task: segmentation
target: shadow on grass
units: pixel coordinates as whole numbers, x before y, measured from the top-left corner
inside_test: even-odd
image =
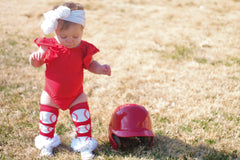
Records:
[[[196,146],[193,146],[186,143],[182,141],[177,139],[173,139],[163,135],[155,135],[155,138],[153,144],[151,148],[147,150],[140,146],[140,147],[135,148],[123,151],[117,151],[111,148],[110,144],[108,142],[98,146],[98,148],[96,152],[96,156],[97,155],[108,157],[111,159],[127,157],[135,157],[141,159],[141,158],[152,159],[163,159],[161,160],[170,159],[192,159],[213,160],[236,160],[240,158],[238,153],[236,151],[232,153],[228,153],[223,151],[218,151],[204,144]]]
[[[64,152],[68,151],[66,152],[74,152],[70,146],[70,145],[63,143],[62,142],[59,146],[53,149],[53,153],[55,154]]]

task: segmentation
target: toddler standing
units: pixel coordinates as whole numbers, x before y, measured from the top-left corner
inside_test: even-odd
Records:
[[[55,33],[55,37],[45,38],[37,38],[34,42],[38,45],[39,49],[38,51],[31,54],[29,59],[32,66],[39,67],[46,63],[45,80],[45,88],[41,95],[40,107],[39,134],[35,139],[35,144],[37,148],[41,150],[41,156],[53,156],[52,150],[61,143],[59,136],[55,132],[55,126],[57,122],[59,113],[59,109],[64,110],[69,109],[72,120],[76,127],[77,137],[72,140],[71,146],[74,151],[81,152],[82,159],[90,159],[94,157],[93,151],[97,146],[97,141],[91,137],[91,119],[86,95],[83,91],[83,82],[84,74],[83,69],[86,69],[91,72],[96,74],[111,75],[111,70],[109,65],[102,65],[95,61],[92,56],[99,51],[93,44],[82,40],[83,31],[85,24],[85,13],[82,5],[78,3],[65,3],[59,6],[55,6],[51,11],[43,14],[45,19],[41,26],[41,27],[45,34]]]

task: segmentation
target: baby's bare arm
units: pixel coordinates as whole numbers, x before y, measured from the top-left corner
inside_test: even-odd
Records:
[[[104,65],[99,64],[97,61],[93,60],[92,60],[88,68],[89,71],[96,74],[102,74],[110,76],[111,74],[111,70],[110,66],[106,64]]]

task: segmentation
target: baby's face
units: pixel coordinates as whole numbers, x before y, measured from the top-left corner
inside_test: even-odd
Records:
[[[57,38],[59,42],[59,43],[68,48],[73,48],[79,45],[82,39],[83,31],[83,27],[79,24],[73,24],[68,27],[68,28],[63,30],[57,29],[55,33],[56,33]]]

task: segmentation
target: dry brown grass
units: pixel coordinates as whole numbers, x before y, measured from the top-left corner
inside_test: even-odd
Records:
[[[240,159],[240,39],[240,2],[236,0],[213,0],[209,1],[201,0],[197,1],[189,0],[119,0],[115,1],[105,0],[100,1],[82,0],[81,3],[86,7],[87,21],[84,38],[97,46],[102,52],[94,57],[101,63],[109,63],[112,68],[112,77],[94,75],[86,71],[85,91],[88,95],[91,112],[93,129],[93,135],[97,140],[99,145],[96,151],[96,159]],[[39,98],[44,84],[44,67],[38,69],[31,67],[28,63],[28,55],[37,48],[33,43],[34,38],[43,36],[40,26],[42,19],[42,13],[47,11],[54,5],[62,2],[55,0],[50,1],[44,0],[33,1],[29,0],[12,0],[7,3],[0,1],[0,71],[0,159],[38,159],[39,152],[34,146],[34,138],[38,133]],[[156,135],[154,143],[150,150],[137,149],[127,152],[119,152],[111,149],[108,140],[108,125],[111,114],[116,107],[126,103],[135,103],[143,105],[150,112],[154,131]],[[54,150],[56,157],[51,159],[80,159],[80,155],[72,151],[69,146],[75,131],[68,112],[61,112],[57,126],[57,132],[61,138],[62,144]]]

